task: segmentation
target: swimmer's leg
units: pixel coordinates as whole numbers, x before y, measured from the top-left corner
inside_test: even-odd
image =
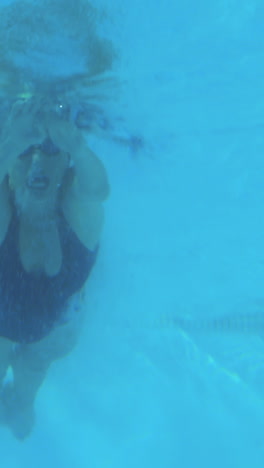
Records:
[[[7,415],[7,423],[16,437],[22,440],[29,435],[34,425],[34,402],[38,391],[44,380],[48,370],[52,362],[65,356],[72,350],[77,341],[80,329],[74,320],[57,327],[45,338],[36,343],[17,347],[12,357],[13,380],[13,384],[6,387],[6,391],[4,397]]]
[[[6,338],[0,337],[0,387],[1,387],[2,382],[6,374],[6,372],[10,364],[10,359],[12,348],[12,342]]]
[[[5,424],[5,407],[2,400],[4,385],[4,381],[10,362],[11,354],[13,345],[11,341],[5,338],[1,337],[0,340],[0,422],[1,424]]]

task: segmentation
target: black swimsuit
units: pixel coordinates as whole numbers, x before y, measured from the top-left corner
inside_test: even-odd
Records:
[[[20,260],[18,249],[18,218],[14,215],[9,227],[7,235],[3,243],[0,247],[0,336],[4,337],[19,343],[30,343],[39,340],[47,335],[62,316],[69,298],[82,287],[89,274],[96,259],[97,249],[93,252],[85,248],[61,215],[58,225],[60,236],[63,260],[60,272],[55,277],[49,277],[42,273],[28,273],[24,270]]]

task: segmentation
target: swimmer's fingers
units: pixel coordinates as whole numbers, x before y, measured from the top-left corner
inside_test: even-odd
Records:
[[[20,100],[15,101],[13,105],[10,113],[8,119],[11,123],[11,121],[16,121],[21,119],[25,122],[25,119],[32,121],[35,117],[38,110],[38,106],[36,102],[36,99],[31,98],[27,100],[18,99]]]
[[[45,132],[42,123],[41,119],[37,115],[38,111],[38,107],[34,99],[30,99],[26,101],[20,100],[16,101],[13,105],[5,126],[3,133],[3,137],[8,139],[15,138],[16,142],[21,140],[22,145],[27,145],[34,144],[40,142],[43,138]]]
[[[2,133],[3,137],[4,137],[16,132],[19,129],[16,127],[25,127],[31,126],[32,122],[32,116],[29,109],[29,106],[20,100],[14,103],[10,112],[4,124]]]
[[[0,142],[0,181],[2,180],[5,174],[11,170],[14,161],[21,153],[31,145],[40,143],[45,137],[46,133],[41,121],[36,115],[36,112],[31,112],[32,107],[32,103],[15,102],[5,123],[1,133]]]
[[[49,135],[52,140],[59,148],[72,156],[82,149],[86,147],[84,138],[81,132],[70,122],[63,120],[54,113],[50,113],[46,122],[47,131]]]

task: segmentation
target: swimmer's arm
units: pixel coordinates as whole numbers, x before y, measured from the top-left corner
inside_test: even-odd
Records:
[[[90,201],[103,201],[109,196],[109,186],[107,174],[102,162],[87,146],[85,139],[80,130],[75,127],[71,122],[60,120],[55,114],[51,114],[47,122],[47,127],[48,133],[53,142],[63,151],[70,155],[75,172],[74,184],[76,185],[76,189],[89,198]]]
[[[36,114],[33,108],[27,104],[22,103],[18,101],[13,106],[9,115],[4,124],[0,137],[0,181],[2,181],[4,177],[9,171],[16,158],[27,148],[33,144],[39,143],[43,140],[45,133],[44,129],[41,126],[36,118]]]
[[[90,201],[103,202],[109,195],[110,189],[107,174],[105,168],[103,164],[97,156],[86,146],[81,153],[75,155],[73,159],[75,168],[75,172],[76,178],[75,182],[77,186],[79,191],[86,195]]]

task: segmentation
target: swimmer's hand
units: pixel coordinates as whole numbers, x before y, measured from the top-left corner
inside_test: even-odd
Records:
[[[40,143],[44,137],[44,131],[41,116],[39,112],[39,107],[33,99],[29,99],[28,101],[19,100],[14,103],[4,127],[2,135],[4,139],[8,140],[12,139],[13,144],[22,147],[22,151],[30,145]]]
[[[45,131],[41,123],[41,119],[38,118],[38,110],[35,104],[32,100],[25,101],[19,100],[14,103],[10,113],[3,127],[0,137],[0,181],[10,169],[14,161],[25,149],[34,144],[40,143],[45,137]]]
[[[76,190],[90,202],[100,202],[106,199],[109,193],[109,187],[107,175],[104,166],[97,156],[88,148],[84,137],[82,133],[72,122],[62,119],[54,113],[50,113],[46,126],[48,134],[51,139],[61,150],[70,155],[72,163],[75,169],[75,186],[74,190],[76,196]]]
[[[53,112],[48,115],[46,124],[47,132],[52,141],[63,151],[70,154],[72,157],[80,152],[85,151],[86,145],[84,138],[80,130],[77,129],[73,123],[63,119],[54,112]]]

